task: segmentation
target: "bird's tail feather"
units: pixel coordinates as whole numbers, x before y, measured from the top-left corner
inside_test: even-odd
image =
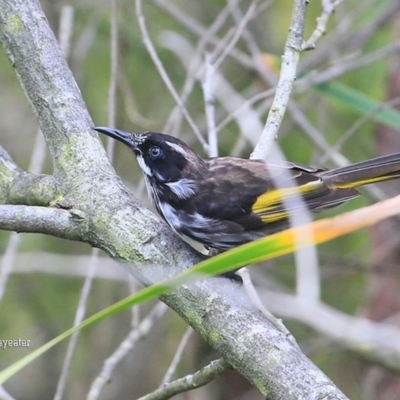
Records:
[[[400,177],[400,153],[396,153],[379,157],[357,163],[347,166],[325,171],[320,174],[321,177],[328,186],[334,186],[338,188],[353,188],[359,186],[388,180],[398,178]]]

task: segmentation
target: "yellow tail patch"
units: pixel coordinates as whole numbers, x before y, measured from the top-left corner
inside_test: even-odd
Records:
[[[381,182],[400,177],[400,173],[397,174],[381,176],[370,178],[365,179],[352,182],[340,183],[335,183],[333,186],[340,189],[353,188],[369,184]]]

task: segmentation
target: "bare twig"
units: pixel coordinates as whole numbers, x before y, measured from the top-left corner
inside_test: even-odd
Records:
[[[258,0],[253,0],[248,9],[246,13],[236,28],[233,35],[231,39],[227,45],[223,46],[223,50],[215,61],[215,68],[218,69],[228,55],[232,53],[232,50],[240,38],[248,23],[254,15],[254,14]],[[234,7],[236,2],[231,0],[230,3],[230,7]]]
[[[188,31],[193,33],[200,38],[207,37],[212,44],[216,46],[220,43],[220,39],[213,36],[209,36],[208,28],[204,27],[200,22],[193,18],[193,16],[182,11],[182,9],[178,7],[173,3],[167,0],[153,0],[153,3],[157,5],[161,9],[172,16],[175,20],[187,29]],[[253,62],[245,53],[241,52],[237,49],[232,49],[230,57],[236,60],[242,65],[249,69],[253,69]]]
[[[17,400],[12,396],[5,390],[3,386],[0,386],[0,399],[3,400]]]
[[[98,399],[103,388],[111,379],[114,373],[116,367],[134,348],[137,342],[149,333],[153,325],[165,312],[167,308],[163,303],[158,303],[152,310],[147,317],[142,320],[137,328],[134,328],[122,342],[110,357],[106,360],[100,373],[92,384],[86,400],[94,400]]]
[[[85,214],[78,210],[67,210],[44,207],[36,206],[14,205],[0,205],[0,229],[10,231],[36,233],[41,233],[72,240],[82,240],[80,233],[80,225],[85,218]]]
[[[282,60],[282,64],[280,76],[273,103],[271,108],[264,128],[258,143],[252,153],[250,158],[257,159],[261,159],[265,158],[277,136],[279,128],[283,119],[284,114],[288,105],[294,82],[296,78],[296,72],[301,50],[307,1],[301,0],[295,0],[292,13],[292,18],[289,32],[285,47],[285,51]]]
[[[190,115],[176,90],[173,85],[162,63],[152,42],[148,33],[145,20],[144,15],[142,11],[142,4],[141,0],[136,0],[136,10],[138,21],[142,36],[143,43],[147,50],[163,81],[174,99],[189,125],[206,152],[208,151],[208,146],[206,142],[202,136],[200,131]]]
[[[185,103],[191,93],[198,78],[198,70],[204,66],[202,66],[203,60],[203,53],[205,52],[207,45],[209,45],[210,41],[219,29],[221,29],[229,15],[229,7],[225,6],[221,11],[207,30],[205,30],[205,34],[199,37],[199,41],[193,54],[190,58],[190,64],[183,64],[186,66],[187,74],[181,93],[181,100]],[[164,131],[171,133],[173,122],[175,125],[175,131],[179,131],[180,124],[181,120],[180,116],[183,115],[179,112],[179,108],[176,106],[171,112],[169,117],[164,127]],[[161,36],[160,41],[162,42],[163,38]]]
[[[111,63],[110,80],[108,94],[108,126],[115,127],[116,94],[117,85],[118,69],[118,30],[117,7],[117,0],[111,0],[111,27],[110,34],[111,52],[110,50],[111,58]],[[114,152],[115,140],[107,137],[107,154],[112,162]]]
[[[361,57],[349,60],[349,58],[336,60],[334,65],[322,71],[318,72],[314,71],[300,79],[295,84],[295,91],[303,92],[309,90],[310,86],[318,85],[335,79],[346,73],[369,65],[380,60],[384,59],[392,54],[399,52],[400,48],[400,42],[391,43]]]
[[[91,260],[91,255],[64,255],[45,252],[21,252],[16,255],[15,265],[12,271],[13,274],[25,274],[39,272],[46,274],[70,276],[78,278],[86,278]],[[98,266],[95,272],[96,279],[103,279],[111,281],[127,282],[129,275],[123,268],[116,268],[116,262],[107,257],[99,257]],[[4,262],[5,254],[0,257],[0,262]]]
[[[236,273],[241,276],[245,290],[251,301],[263,314],[273,325],[290,339],[294,345],[298,346],[292,334],[290,333],[281,320],[272,315],[270,311],[266,309],[259,296],[256,290],[252,281],[247,267],[243,267]]]
[[[271,311],[285,318],[296,320],[311,327],[333,341],[341,348],[353,351],[362,358],[366,358],[378,362],[385,367],[400,373],[400,343],[398,339],[400,334],[399,328],[389,324],[370,321],[364,318],[351,316],[345,314],[329,306],[322,303],[309,302],[296,296],[288,294],[268,291],[258,288],[264,301],[268,304]]]
[[[69,57],[71,40],[72,35],[73,31],[74,17],[74,9],[71,5],[66,5],[61,8],[60,17],[60,22],[59,26],[58,39],[63,54],[66,59]]]
[[[230,112],[234,112],[240,108],[247,101],[235,89],[227,79],[217,70],[215,73],[215,96],[224,108]],[[261,119],[257,112],[250,105],[244,107],[234,115],[236,122],[239,126],[241,133],[252,143],[257,143],[258,135],[262,128]],[[172,32],[164,32],[162,44],[178,55],[181,61],[187,69],[189,65],[189,60],[193,58],[194,54],[191,46],[188,41]],[[197,74],[195,79],[199,79],[201,75]]]
[[[231,368],[225,360],[221,358],[221,359],[213,361],[208,365],[204,367],[199,371],[193,374],[177,380],[168,384],[161,388],[138,399],[139,400],[166,400],[177,394],[189,391],[205,385],[213,380],[227,370]]]
[[[318,40],[325,34],[326,26],[331,15],[335,10],[336,7],[340,5],[343,0],[337,0],[333,2],[329,0],[322,0],[322,11],[321,15],[317,19],[317,25],[315,29],[308,40],[302,45],[302,50],[309,50],[314,49]]]
[[[205,61],[205,74],[204,79],[202,83],[203,92],[205,107],[205,114],[207,123],[208,141],[208,153],[209,157],[218,157],[218,146],[217,133],[215,123],[215,109],[214,88],[215,82],[214,78],[216,66],[212,64],[211,57],[207,53]]]
[[[193,329],[189,326],[182,337],[177,349],[171,362],[163,378],[159,387],[161,388],[164,387],[170,382],[173,375],[181,359],[184,350],[193,332]]]
[[[83,321],[84,317],[85,317],[87,304],[91,290],[93,279],[94,277],[100,250],[97,248],[92,250],[89,266],[81,292],[74,320],[74,326],[76,326]],[[54,400],[62,400],[68,377],[73,355],[77,346],[80,335],[80,331],[76,331],[71,337],[69,341],[67,351],[62,366],[60,376],[58,382]]]
[[[268,98],[273,96],[275,92],[275,88],[271,88],[271,89],[258,93],[250,98],[243,100],[242,104],[238,106],[235,110],[230,111],[226,117],[217,125],[217,131],[223,130],[232,120],[236,118],[239,114],[247,109],[251,109],[254,104],[260,101]]]
[[[21,236],[14,232],[12,232],[8,240],[6,248],[4,254],[0,264],[0,300],[2,299],[5,292],[6,286],[10,275],[11,275],[16,256],[21,240]]]

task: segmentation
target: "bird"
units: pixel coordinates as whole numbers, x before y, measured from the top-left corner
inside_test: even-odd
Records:
[[[301,198],[304,205],[312,212],[317,212],[337,206],[359,196],[357,186],[400,178],[400,153],[396,153],[374,158],[346,166],[332,169],[316,168],[293,162],[275,164],[264,161],[230,157],[202,158],[182,140],[167,134],[156,132],[132,133],[110,127],[93,127],[95,131],[102,133],[123,143],[132,150],[144,176],[148,194],[158,213],[176,234],[201,253],[208,254],[213,250],[224,251],[280,231],[290,227],[289,217],[305,209],[295,200]]]

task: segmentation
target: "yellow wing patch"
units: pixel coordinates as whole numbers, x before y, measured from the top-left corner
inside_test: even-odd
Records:
[[[252,212],[259,215],[264,223],[268,223],[277,221],[285,218],[290,214],[290,210],[286,211],[282,210],[283,206],[283,201],[288,199],[295,198],[315,191],[322,186],[322,180],[317,180],[300,186],[280,189],[274,189],[266,192],[259,196],[252,207]]]
[[[279,212],[275,212],[263,215],[260,216],[262,221],[265,223],[270,223],[274,222],[287,218],[289,214],[288,212],[280,211]]]

